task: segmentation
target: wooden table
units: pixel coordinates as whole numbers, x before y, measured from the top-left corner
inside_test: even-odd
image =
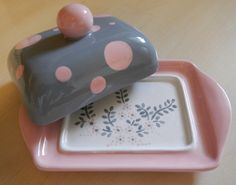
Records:
[[[47,185],[56,184],[58,185],[63,184],[113,184],[142,185],[146,184],[150,185],[155,184],[167,185],[172,184],[177,185],[184,184],[188,185],[197,184],[206,185],[215,184],[235,184],[236,180],[236,165],[235,161],[236,149],[235,145],[236,133],[236,126],[232,125],[230,134],[220,166],[214,171],[199,173],[116,173],[81,173],[77,172],[69,173],[42,172],[35,168],[30,155],[24,143],[19,129],[17,116],[19,107],[21,103],[19,94],[9,77],[6,63],[8,53],[16,42],[27,36],[55,26],[55,19],[57,12],[61,7],[69,2],[61,0],[55,1],[42,0],[38,1],[30,0],[19,1],[13,0],[0,0],[0,7],[0,89],[0,184],[20,184],[24,185],[43,184]],[[228,94],[232,104],[233,112],[236,110],[236,87],[235,82],[236,58],[236,0],[201,0],[197,1],[189,0],[148,0],[144,1],[138,0],[121,0],[117,1],[105,0],[96,1],[92,0],[88,0],[82,2],[91,8],[93,14],[111,14],[120,18],[135,26],[141,30],[147,35],[157,48],[160,58],[182,58],[191,60],[203,70],[214,78],[221,84]]]

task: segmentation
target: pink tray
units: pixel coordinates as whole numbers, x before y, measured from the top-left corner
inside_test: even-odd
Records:
[[[190,63],[185,61],[173,61],[161,61],[159,74],[166,73],[181,76],[186,88],[193,114],[195,118],[196,143],[192,149],[187,151],[166,152],[99,152],[74,152],[62,151],[59,146],[60,129],[62,124],[62,119],[57,123],[46,126],[38,126],[32,123],[26,111],[23,106],[19,110],[19,124],[26,144],[30,151],[36,165],[39,169],[51,171],[197,171],[213,169],[217,167],[223,151],[223,147],[228,133],[231,120],[231,108],[230,103],[224,90],[212,79],[200,71],[197,67]]]

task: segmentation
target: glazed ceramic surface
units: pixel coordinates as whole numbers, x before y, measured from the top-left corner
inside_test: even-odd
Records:
[[[121,89],[113,94],[97,102],[89,104],[80,110],[65,118],[61,133],[60,146],[62,150],[67,151],[89,152],[116,151],[179,151],[191,149],[194,145],[194,136],[193,132],[194,120],[186,89],[181,78],[175,75],[167,74],[163,75],[154,75],[144,80],[135,83],[129,87]]]
[[[123,101],[127,103],[138,105],[128,111],[124,111],[127,114],[131,111],[134,111],[139,120],[146,119],[145,115],[139,116],[142,113],[136,109],[148,108],[150,106],[149,110],[160,105],[165,106],[167,100],[174,105],[173,110],[168,113],[163,113],[158,120],[164,121],[166,123],[160,123],[160,127],[154,127],[158,124],[154,123],[153,130],[153,137],[158,138],[158,133],[163,133],[168,134],[162,137],[168,139],[172,132],[173,138],[177,136],[178,140],[174,142],[169,142],[163,147],[165,141],[159,142],[150,141],[149,149],[154,149],[157,151],[146,151],[147,147],[142,145],[145,139],[150,138],[149,132],[141,137],[135,135],[136,143],[141,143],[141,145],[132,145],[132,150],[128,150],[125,145],[121,144],[120,148],[124,151],[117,151],[116,145],[112,145],[109,149],[99,140],[88,146],[83,146],[75,137],[75,141],[71,141],[70,136],[65,136],[69,141],[63,141],[60,148],[60,138],[63,119],[54,124],[40,126],[33,124],[27,112],[23,106],[20,110],[19,117],[20,127],[26,143],[37,167],[43,170],[60,171],[196,171],[213,169],[217,167],[219,163],[231,121],[231,107],[228,98],[224,91],[217,83],[202,72],[192,64],[184,61],[164,61],[160,63],[160,70],[158,74],[161,78],[154,77],[154,83],[158,86],[162,85],[165,90],[158,93],[154,84],[151,85],[156,96],[152,101],[144,99],[138,103],[136,99],[133,104],[132,102],[132,90],[122,91],[129,94],[123,98],[112,97],[112,102],[113,109],[110,108],[111,103],[104,105],[108,111],[101,110],[101,115],[105,115],[103,119],[107,119],[107,115],[105,113],[113,111],[118,107],[121,106],[118,101]],[[91,128],[88,123],[81,127],[82,123],[76,118],[69,117],[76,133],[80,134],[79,128],[83,129],[87,125]],[[112,140],[113,134],[109,137],[101,132],[99,132],[99,139],[103,138],[107,143],[110,138]],[[139,90],[135,96],[137,96],[141,93],[145,94],[147,87]],[[96,110],[96,106],[92,106],[93,110],[90,114],[100,115]],[[150,83],[150,79],[146,81],[139,82],[144,86]],[[109,130],[104,123],[102,118],[100,118],[101,126],[105,126],[105,129]],[[178,133],[173,134],[171,129],[165,130],[167,128],[177,129]],[[139,129],[137,125],[137,129],[132,130],[134,135]],[[195,143],[190,147],[186,148],[187,144]],[[178,134],[184,134],[181,140]],[[130,124],[130,122],[125,121],[121,123]],[[68,129],[66,121],[64,129]],[[85,136],[77,136],[84,140]],[[190,137],[185,138],[188,132]],[[122,97],[115,93],[114,96]],[[157,84],[162,81],[165,84]],[[141,84],[135,88],[141,88]],[[122,112],[121,108],[116,112]],[[92,137],[98,137],[95,133]],[[164,149],[166,152],[158,152]],[[78,116],[83,115],[81,111]],[[67,133],[73,134],[71,130]],[[80,152],[82,149],[88,151]],[[126,115],[126,119],[131,119]],[[171,89],[166,88],[170,85]],[[185,117],[186,121],[182,122]],[[181,113],[185,115],[180,116]],[[188,150],[181,150],[184,148]],[[94,120],[93,124],[96,124]],[[174,148],[175,150],[169,150]],[[114,152],[111,152],[113,148]]]
[[[20,90],[23,96],[26,107],[34,123],[39,124],[47,124],[64,117],[69,114],[92,102],[96,101],[112,93],[117,90],[127,86],[154,73],[157,67],[157,57],[155,49],[146,36],[134,28],[114,17],[98,17],[94,18],[94,24],[90,32],[85,36],[77,40],[68,39],[63,36],[58,29],[53,29],[37,34],[18,43],[9,56],[9,67],[10,73]]]

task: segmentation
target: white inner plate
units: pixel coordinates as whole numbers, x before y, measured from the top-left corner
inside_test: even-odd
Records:
[[[60,137],[60,148],[65,151],[82,152],[95,152],[134,151],[138,152],[149,151],[177,151],[188,150],[192,148],[194,144],[193,119],[191,108],[184,84],[180,77],[172,75],[154,75],[143,80],[135,83],[131,86],[123,89],[101,100],[89,105],[70,115],[65,118]]]

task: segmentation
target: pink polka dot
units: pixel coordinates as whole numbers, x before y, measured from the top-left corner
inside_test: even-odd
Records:
[[[96,94],[100,93],[104,90],[106,86],[106,82],[105,78],[101,76],[99,76],[95,77],[91,82],[90,85],[90,89],[92,92],[92,93]]]
[[[17,68],[16,71],[15,76],[18,81],[22,76],[24,72],[24,67],[21,63]]]
[[[27,38],[21,41],[16,44],[15,49],[22,49],[26,47],[30,46],[36,43],[42,39],[42,36],[38,34],[36,35],[34,35]]]
[[[61,82],[66,82],[70,80],[72,76],[72,72],[71,69],[66,66],[61,66],[57,68],[55,74],[56,79]]]
[[[109,67],[113,69],[113,70],[117,70],[117,71],[126,69],[131,64],[133,57],[133,53],[131,48],[126,42],[122,41],[113,41],[106,45],[104,53],[105,60]]]
[[[115,25],[117,23],[113,22],[109,22],[109,25]]]
[[[102,28],[98,25],[93,25],[91,29],[92,32],[96,32],[100,30]]]

